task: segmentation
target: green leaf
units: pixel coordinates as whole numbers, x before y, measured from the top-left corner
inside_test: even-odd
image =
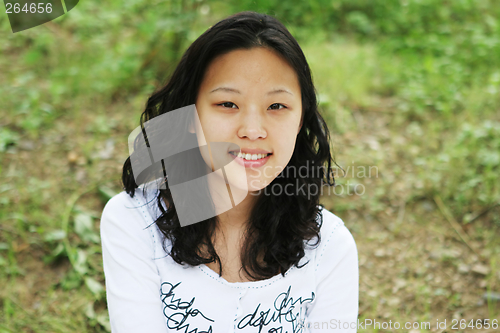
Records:
[[[82,280],[81,276],[73,270],[71,270],[66,275],[61,283],[61,287],[65,290],[69,290],[77,288],[79,288],[81,284]]]
[[[75,231],[80,238],[85,242],[89,242],[100,243],[100,238],[97,233],[93,229],[93,220],[91,216],[87,213],[81,212],[75,216],[74,225]]]
[[[59,243],[56,248],[53,251],[52,250],[50,255],[55,258],[56,257],[64,253],[64,247],[63,243]]]
[[[90,277],[85,277],[85,283],[90,291],[96,296],[99,296],[104,292],[104,288],[101,283]]]
[[[111,327],[109,319],[109,316],[107,311],[104,311],[104,312],[97,315],[97,322],[106,329],[107,332],[111,332]]]
[[[58,229],[49,232],[45,234],[44,240],[48,242],[60,240],[64,239],[66,237],[66,233],[64,230]]]
[[[84,250],[78,249],[77,252],[76,259],[73,266],[74,270],[82,275],[86,274],[88,272],[87,261],[87,254]]]
[[[91,232],[92,228],[92,217],[89,215],[84,213],[80,213],[75,216],[74,223],[75,232],[83,239],[86,233]]]
[[[96,314],[94,310],[94,307],[93,302],[89,302],[86,307],[85,309],[85,313],[88,318],[91,319],[96,319]]]
[[[65,248],[63,243],[61,241],[51,252],[51,253],[43,257],[43,261],[47,264],[52,262],[57,258],[62,255],[65,254]]]

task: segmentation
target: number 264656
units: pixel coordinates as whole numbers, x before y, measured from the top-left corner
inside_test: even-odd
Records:
[[[18,3],[6,3],[6,13],[19,13],[23,12],[27,14],[32,13],[32,14],[37,13],[51,13],[52,11],[52,4],[50,3],[33,3],[29,4],[25,3],[23,7]]]
[[[460,328],[461,329],[469,328],[474,329],[474,328],[479,329],[483,329],[481,328],[487,329],[491,328],[495,329],[499,328],[498,319],[493,319],[490,326],[490,319],[476,320],[475,322],[472,318],[468,324],[465,319],[461,319],[459,322],[458,319],[453,319],[451,329],[455,330]]]

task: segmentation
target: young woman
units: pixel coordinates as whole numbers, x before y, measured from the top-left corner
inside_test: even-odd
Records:
[[[197,204],[183,202],[176,194],[183,182],[175,181],[163,162],[161,182],[151,182],[140,190],[137,169],[130,157],[125,163],[123,173],[124,191],[111,199],[105,206],[101,221],[101,232],[108,307],[113,332],[221,332],[356,332],[358,307],[358,265],[356,245],[350,233],[339,218],[319,205],[322,182],[333,183],[328,129],[319,112],[309,66],[299,45],[286,28],[272,16],[250,12],[242,12],[222,20],[207,30],[188,48],[166,86],[151,96],[141,119],[142,136],[152,152],[152,142],[162,136],[176,139],[164,141],[168,146],[184,144],[189,139],[176,135],[177,131],[193,135],[200,147],[194,150],[208,171],[197,175],[214,175],[213,179],[223,179],[232,198],[230,209],[217,209],[205,219],[184,224],[180,212],[198,208]],[[172,114],[188,114],[186,106],[195,105],[195,121],[164,122],[154,139],[145,124]],[[224,173],[210,159],[219,151],[241,169],[226,167]],[[197,194],[200,198],[215,194],[210,184]],[[218,149],[217,142],[229,143],[234,149]],[[187,169],[200,164],[184,163]],[[235,201],[236,193],[245,193]]]

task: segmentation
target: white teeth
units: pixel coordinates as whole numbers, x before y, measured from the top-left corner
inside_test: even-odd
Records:
[[[238,157],[249,161],[258,160],[264,158],[268,156],[268,154],[245,154],[240,152],[236,155],[236,152],[232,153],[232,154]]]

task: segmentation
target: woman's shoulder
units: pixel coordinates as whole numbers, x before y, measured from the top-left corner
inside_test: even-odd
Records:
[[[333,254],[337,255],[341,253],[357,252],[355,241],[351,233],[344,223],[342,219],[330,211],[323,207],[321,207],[319,213],[318,222],[320,225],[320,243],[316,250],[316,258],[318,262],[325,256],[333,255]]]
[[[121,216],[126,215],[127,211],[133,208],[134,202],[128,193],[123,191],[117,194],[116,194],[108,200],[103,209],[101,217],[101,221],[106,220],[116,219],[117,216]]]
[[[129,199],[132,199],[130,195],[127,192],[123,191],[112,196],[107,202],[104,207],[103,212],[106,211],[114,211],[122,209],[134,202]]]
[[[351,235],[343,220],[339,217],[327,209],[322,206],[321,205],[318,214],[317,222],[320,227],[319,234],[320,234],[321,242],[322,243],[328,239],[338,234],[338,237],[347,237]]]
[[[155,189],[153,185],[152,187],[150,182],[146,184],[142,185],[135,189],[132,195],[125,191],[121,191],[110,198],[104,207],[103,212],[108,211],[113,211],[113,212],[126,210],[137,209],[141,209],[145,210],[147,207],[149,211],[155,206],[158,193],[158,189]]]
[[[129,211],[133,209],[138,209],[143,204],[143,200],[139,200],[140,192],[136,190],[133,196],[129,195],[127,192],[123,191],[116,194],[109,199],[105,205],[103,209],[103,215],[113,214],[121,214],[125,212]]]
[[[104,225],[112,225],[123,228],[143,229],[151,225],[152,221],[151,215],[152,199],[153,198],[139,188],[135,190],[132,196],[128,193],[124,191],[118,193],[109,199],[103,209],[101,217],[101,227]]]
[[[346,227],[342,219],[324,207],[319,205],[318,219],[318,223],[320,226],[320,232],[323,236],[323,234],[328,234],[343,226]]]

